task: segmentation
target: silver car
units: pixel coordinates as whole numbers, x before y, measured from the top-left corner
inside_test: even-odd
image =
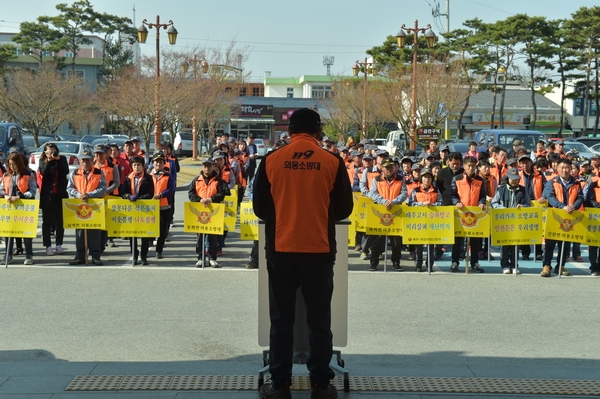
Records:
[[[59,151],[60,155],[64,155],[66,157],[70,173],[77,170],[80,166],[79,159],[80,154],[86,149],[93,153],[93,148],[89,143],[76,141],[50,141],[43,145],[30,155],[29,160],[29,165],[30,169],[36,172],[39,166],[39,160],[44,148],[45,148],[46,144],[51,143],[55,144]]]
[[[260,158],[264,157],[267,153],[268,152],[268,148],[266,145],[264,140],[260,138],[256,138],[255,140],[254,138],[254,144],[256,145],[257,149],[257,154],[259,158]]]

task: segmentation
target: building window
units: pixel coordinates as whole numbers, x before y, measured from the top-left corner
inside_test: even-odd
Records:
[[[332,86],[313,86],[312,89],[312,98],[316,98],[320,99],[331,98],[333,93],[332,88]]]
[[[74,76],[77,82],[75,86],[80,87],[84,86],[85,79],[85,75],[83,70],[74,70],[68,69],[67,72],[67,77],[70,78]]]
[[[287,90],[287,98],[293,98],[294,96],[294,88],[292,87],[288,87]]]
[[[15,51],[16,55],[21,56],[19,55],[24,55],[23,50],[21,48],[17,48]]]
[[[226,87],[225,90],[226,93],[230,93],[232,90],[232,88],[230,87]]]
[[[260,96],[260,89],[258,87],[254,87],[253,89],[252,87],[252,96],[256,96],[254,97]]]
[[[65,53],[64,57],[69,58],[73,58],[74,54],[73,52],[65,52]]]
[[[42,51],[42,56],[47,57],[53,56],[52,55],[52,51],[47,50],[43,50],[45,51]]]
[[[246,88],[245,87],[241,87],[239,91],[239,96],[241,97],[245,97],[247,95],[246,90]]]

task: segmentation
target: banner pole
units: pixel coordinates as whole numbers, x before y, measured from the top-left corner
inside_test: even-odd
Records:
[[[518,274],[518,247],[519,246],[515,245],[514,250],[514,257],[515,273],[514,273],[516,277]]]
[[[84,235],[84,253],[85,265],[88,266],[88,238],[87,229],[83,229]]]
[[[470,237],[467,237],[466,239],[465,258],[465,274],[469,274],[469,261],[470,243]]]
[[[206,259],[205,254],[206,249],[205,248],[205,243],[206,237],[205,233],[202,233],[202,269],[206,268],[205,267],[205,263]]]
[[[431,256],[432,256],[431,251],[431,249],[432,245],[427,244],[427,259],[428,275],[431,275],[432,269],[432,264],[433,264]]]
[[[565,241],[562,241],[561,246],[560,256],[558,260],[559,266],[558,273],[558,277],[560,280],[562,273],[563,263],[563,259],[567,258],[565,256],[564,249],[565,251]]]
[[[135,237],[131,237],[130,240],[131,240],[132,262],[132,267],[136,266],[135,265],[135,253],[136,241]]]
[[[384,273],[386,272],[387,266],[387,261],[388,243],[388,236],[386,235],[384,235],[385,244],[384,245]]]
[[[11,237],[6,239],[6,249],[5,264],[5,268],[8,268],[8,261],[13,244],[13,238]]]

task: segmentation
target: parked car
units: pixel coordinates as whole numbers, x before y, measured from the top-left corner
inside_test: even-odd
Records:
[[[22,139],[23,137],[23,142],[25,149],[25,155],[29,155],[32,152],[39,146],[44,144],[49,141],[56,140],[58,139],[53,136],[49,135],[38,135],[38,146],[36,146],[34,142],[34,138],[33,134],[29,133],[24,133]]]
[[[55,136],[56,140],[67,141],[79,141],[80,139],[80,137],[75,135],[57,134]]]
[[[383,138],[375,138],[374,140],[374,144],[378,146],[379,150],[382,150],[387,151],[387,139]]]
[[[565,141],[563,148],[565,152],[569,152],[574,153],[574,157],[579,159],[583,158],[590,159],[593,154],[598,155],[599,153],[586,146],[586,145],[580,142],[574,141]]]
[[[477,151],[486,151],[489,145],[491,144],[502,147],[507,150],[512,148],[512,143],[516,140],[520,140],[522,145],[528,150],[531,151],[535,150],[537,142],[541,140],[548,142],[547,136],[542,132],[531,130],[496,129],[488,129],[484,130],[481,130],[475,133],[474,140],[477,144]]]
[[[174,149],[174,154],[177,156],[192,156],[193,152],[192,133],[190,132],[177,132],[175,138],[173,145]],[[198,136],[197,143],[197,150],[199,155],[204,154],[208,151],[205,144],[200,145],[200,136]],[[170,135],[167,133],[163,133],[163,142],[170,142]]]
[[[600,144],[600,137],[589,137],[586,136],[582,137],[578,137],[571,140],[571,139],[568,141],[575,141],[580,142],[591,148],[597,144]]]
[[[84,135],[78,140],[77,141],[85,142],[86,143],[90,143],[95,140],[101,137],[103,137],[99,135]]]
[[[254,143],[257,147],[257,154],[259,158],[263,157],[267,154],[268,150],[268,149],[264,140],[265,139],[260,138],[256,138],[255,140],[254,138]]]
[[[454,152],[458,152],[462,155],[464,156],[464,155],[469,149],[469,144],[472,140],[454,140],[452,141],[447,143],[450,153]]]
[[[79,159],[80,154],[86,149],[93,152],[93,148],[89,143],[74,141],[51,141],[58,149],[60,154],[65,156],[69,165],[70,173],[77,170],[80,166]],[[29,156],[29,166],[35,173],[39,166],[39,159],[46,144],[44,144]]]
[[[11,148],[16,147],[20,153],[25,154],[25,147],[23,141],[23,135],[24,133],[22,129],[18,124],[7,122],[0,122],[0,151],[6,156],[8,155]]]

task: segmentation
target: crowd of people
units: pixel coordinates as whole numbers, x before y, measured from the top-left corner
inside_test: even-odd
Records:
[[[509,150],[492,144],[484,151],[477,151],[477,143],[471,142],[467,153],[450,152],[447,145],[439,146],[433,139],[418,158],[414,152],[407,152],[403,157],[392,157],[367,139],[359,143],[349,140],[344,149],[336,149],[346,164],[349,179],[353,190],[389,208],[406,202],[409,206],[446,205],[461,209],[466,206],[485,208],[515,208],[531,206],[532,201],[570,212],[600,205],[600,188],[598,182],[600,167],[600,156],[594,155],[589,161],[576,158],[578,154],[565,152],[563,140],[537,142],[535,150],[526,148],[517,139]],[[392,266],[395,270],[402,271],[400,263],[401,250],[407,247],[409,260],[415,260],[415,271],[423,271],[423,246],[403,246],[402,237],[368,235],[357,231],[355,251],[361,251],[361,259],[370,261],[368,270],[376,272],[386,238],[390,242]],[[567,276],[571,274],[564,266],[568,260],[583,261],[580,243],[561,242],[545,238],[545,247],[536,244],[533,256],[543,262],[541,277],[551,277],[554,249],[559,248],[553,273]],[[483,274],[479,259],[494,258],[489,253],[489,239],[470,238],[470,248],[466,248],[464,237],[456,237],[451,253],[450,272],[457,272],[467,250],[470,250],[469,269]],[[519,273],[515,260],[514,247],[502,247],[500,263],[503,274]],[[427,246],[427,267],[431,268],[433,261],[441,259],[446,249],[442,246]],[[589,246],[589,268],[592,276],[600,276],[596,247]],[[522,260],[532,260],[531,246],[522,244],[519,248]],[[333,150],[326,138],[322,144],[324,149]]]

